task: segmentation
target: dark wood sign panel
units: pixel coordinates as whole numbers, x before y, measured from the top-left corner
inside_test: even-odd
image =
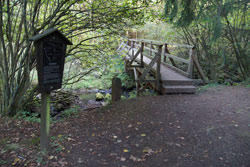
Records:
[[[66,45],[72,45],[72,43],[62,34],[57,29],[53,28],[48,30],[41,34],[39,34],[35,36],[30,39],[31,41],[35,41],[37,60],[38,82],[39,80],[39,91],[42,92],[49,92],[56,89],[60,89],[62,86],[62,82],[64,65],[65,59]]]
[[[62,65],[63,67],[62,61],[57,61],[60,60],[63,54],[63,45],[62,43],[54,42],[45,42],[43,45],[43,49],[44,53],[43,60],[44,64],[43,69],[43,85],[48,84],[54,84],[61,83],[61,73]]]

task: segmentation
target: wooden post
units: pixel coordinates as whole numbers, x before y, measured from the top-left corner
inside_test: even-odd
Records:
[[[112,80],[112,102],[119,101],[121,98],[121,79],[116,77],[115,76]]]
[[[164,54],[163,52],[164,59],[165,64],[166,62],[166,53],[168,53],[167,44],[164,44]]]
[[[46,150],[48,150],[49,146],[50,134],[50,92],[42,92],[41,95],[41,129],[40,131],[41,135],[40,137],[41,151]]]
[[[136,41],[132,41],[132,46],[131,44],[132,50],[132,57],[134,57],[134,48],[135,44],[134,46],[135,42]]]
[[[189,54],[189,58],[190,62],[189,61],[188,72],[187,70],[188,74],[188,77],[192,79],[193,77],[193,66],[194,68],[193,56],[192,56],[194,53],[194,46],[191,50],[190,48]]]
[[[160,82],[161,76],[160,70],[161,64],[161,59],[162,49],[163,45],[159,45],[158,47],[158,51],[157,56],[159,56],[158,60],[157,61],[157,65],[156,80],[156,85],[155,83],[156,87],[156,92],[157,90],[160,94],[161,90],[161,86]]]
[[[134,73],[136,88],[136,95],[138,98],[139,94],[139,88],[140,84],[138,80],[138,76],[136,68],[134,66]]]
[[[207,78],[202,69],[198,61],[196,54],[193,53],[192,55],[192,59],[195,67],[196,67],[197,71],[201,77],[205,84],[206,83],[208,82]]]
[[[151,40],[150,47],[150,57],[152,57],[152,53],[153,45]]]
[[[141,45],[141,67],[143,68],[144,67],[143,58],[144,44],[144,42],[142,42]]]

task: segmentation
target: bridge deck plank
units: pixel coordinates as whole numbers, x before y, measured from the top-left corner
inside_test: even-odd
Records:
[[[165,66],[166,65],[161,64],[161,71],[160,69],[161,75],[161,79],[164,80],[174,80],[187,81],[192,80],[183,75],[170,68]],[[149,65],[149,64],[151,61],[151,59],[146,56],[145,57],[144,55],[143,60],[145,64],[145,65]],[[138,56],[136,60],[139,62],[140,62],[140,56]],[[152,68],[155,70],[156,70],[156,63]]]

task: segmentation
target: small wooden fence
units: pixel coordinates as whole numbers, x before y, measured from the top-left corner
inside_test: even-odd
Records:
[[[138,84],[143,83],[155,83],[155,88],[157,91],[161,91],[161,66],[163,65],[174,70],[179,73],[189,78],[193,79],[193,75],[194,67],[196,68],[198,73],[203,81],[206,82],[207,80],[205,75],[201,68],[199,63],[195,54],[195,47],[189,45],[173,44],[150,40],[136,39],[127,39],[122,42],[117,50],[125,54],[125,68],[134,70],[135,77],[135,81],[137,85],[137,89],[139,89]],[[175,55],[171,54],[169,48],[184,48],[188,49],[188,59],[182,58]],[[149,72],[153,72],[155,76],[155,79],[147,79],[146,77]],[[187,70],[184,70],[177,66],[181,63],[188,65]],[[141,90],[137,90],[138,92]]]

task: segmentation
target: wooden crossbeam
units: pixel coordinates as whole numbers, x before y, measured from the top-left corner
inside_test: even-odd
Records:
[[[132,58],[130,62],[129,61],[128,66],[131,66],[133,62],[141,52],[143,48],[140,48]]]
[[[160,57],[161,56],[156,55],[152,60],[145,70],[139,78],[141,80],[143,80],[147,74],[152,68],[153,66]]]
[[[142,80],[136,79],[135,82],[140,82],[151,83],[155,83],[156,80],[154,79],[144,79]]]
[[[119,46],[117,50],[118,51],[120,51],[120,48],[124,49],[121,47],[124,45],[124,41],[122,41],[122,42]]]
[[[166,53],[164,54],[168,57],[170,58],[168,59],[174,59],[183,63],[189,64],[190,63],[189,60],[184,59],[170,54]]]

